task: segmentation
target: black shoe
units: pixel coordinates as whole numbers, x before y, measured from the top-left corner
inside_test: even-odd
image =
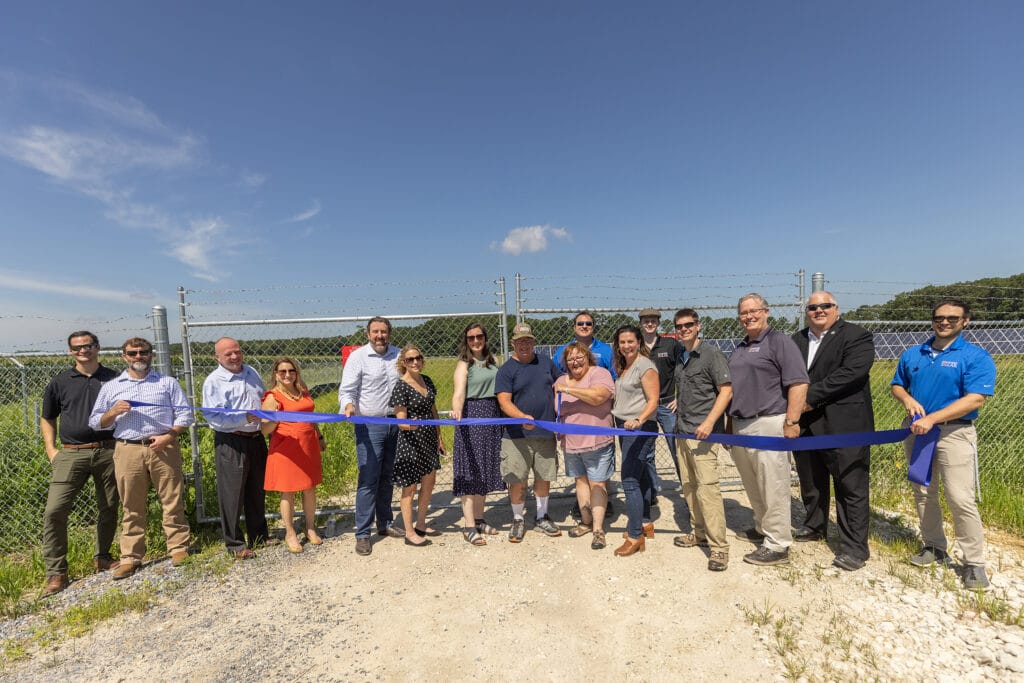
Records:
[[[393,525],[390,525],[384,529],[379,529],[377,532],[379,536],[405,539],[405,532]]]
[[[405,537],[404,540],[405,545],[416,547],[423,547],[431,545],[432,541],[430,539],[423,537],[419,537],[423,540],[419,543],[415,543],[411,541],[408,537]]]
[[[751,527],[736,533],[737,537],[756,543],[760,543],[764,541],[765,537],[764,535],[757,531],[755,527]]]
[[[534,526],[548,536],[553,537],[561,536],[561,532],[546,513],[543,517],[535,518]]]
[[[847,554],[845,553],[841,553],[835,557],[832,564],[836,567],[848,571],[855,571],[860,569],[865,566],[865,561]]]
[[[797,542],[810,542],[823,540],[825,536],[823,533],[807,527],[803,527],[793,532],[793,540]]]
[[[372,545],[369,538],[356,538],[355,551],[357,555],[364,556],[370,555],[372,551]]]
[[[514,543],[518,543],[523,540],[525,533],[525,519],[513,519],[513,521],[509,533],[509,542]]]
[[[762,545],[755,551],[744,556],[744,561],[748,563],[763,566],[769,566],[789,563],[789,549],[787,548],[781,551],[772,551]]]

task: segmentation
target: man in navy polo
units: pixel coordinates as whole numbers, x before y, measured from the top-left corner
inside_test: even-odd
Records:
[[[977,439],[974,423],[981,405],[995,392],[996,368],[993,359],[985,350],[964,340],[961,334],[970,320],[970,309],[963,301],[946,298],[932,309],[932,327],[934,335],[922,345],[909,348],[901,357],[891,384],[891,393],[906,409],[912,435],[904,444],[909,459],[915,436],[926,434],[937,426],[941,432],[935,448],[930,486],[912,485],[921,529],[922,549],[909,560],[912,564],[924,567],[937,562],[948,565],[951,561],[942,524],[942,512],[939,500],[939,481],[942,480],[957,539],[965,564],[962,579],[965,587],[972,590],[986,590],[990,586],[985,570],[983,529],[976,501]]]

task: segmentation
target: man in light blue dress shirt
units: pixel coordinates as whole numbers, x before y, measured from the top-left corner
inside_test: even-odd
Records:
[[[265,514],[265,497],[264,482],[268,450],[266,441],[260,431],[260,419],[247,412],[232,413],[205,413],[206,420],[214,430],[215,458],[218,497],[223,539],[228,551],[237,559],[252,559],[255,555],[252,549],[268,540],[269,535]],[[219,365],[204,381],[202,393],[204,407],[211,408],[250,410],[260,409],[265,387],[257,372],[243,362],[243,353],[236,339],[225,337],[215,342],[215,356]],[[239,521],[243,506],[248,543]]]
[[[134,574],[141,565],[146,553],[145,539],[148,489],[152,482],[163,510],[163,528],[173,565],[177,566],[187,561],[190,542],[190,529],[184,512],[182,458],[178,438],[195,421],[181,386],[175,378],[162,376],[152,369],[152,345],[144,338],[127,339],[121,349],[128,369],[102,386],[88,421],[93,430],[108,430],[113,426],[115,439],[114,462],[116,483],[123,507],[122,529],[120,540],[120,563],[113,573],[114,580],[124,579]],[[155,405],[132,407],[129,400]]]
[[[394,518],[391,503],[393,492],[393,477],[398,431],[396,425],[377,425],[355,424],[354,428],[358,463],[358,480],[356,502],[356,553],[365,556],[372,552],[370,534],[375,518],[378,535],[404,538],[404,532],[392,526]],[[389,344],[391,324],[385,317],[374,317],[366,324],[369,343],[353,351],[345,364],[339,390],[339,411],[350,417],[354,415],[384,417],[393,416],[393,411],[389,406],[391,394],[399,378],[396,364],[400,349]]]

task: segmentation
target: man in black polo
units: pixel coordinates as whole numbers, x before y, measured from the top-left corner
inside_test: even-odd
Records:
[[[661,317],[660,310],[653,308],[644,308],[638,315],[644,343],[650,353],[650,359],[655,365],[659,375],[659,401],[656,415],[658,424],[665,435],[666,443],[680,482],[682,478],[678,458],[675,438],[667,435],[674,433],[676,424],[675,367],[681,351],[681,346],[676,339],[657,333]],[[654,461],[650,461],[652,478],[656,491],[661,491],[661,486]]]
[[[98,360],[99,340],[89,331],[75,331],[68,336],[69,352],[74,360],[74,366],[56,375],[44,390],[40,425],[45,451],[52,465],[52,473],[44,515],[43,534],[43,556],[47,577],[43,595],[50,596],[63,590],[69,585],[67,557],[68,548],[67,520],[76,498],[90,476],[94,479],[98,512],[97,521],[97,550],[94,561],[96,571],[105,571],[119,564],[109,555],[117,524],[118,494],[114,472],[112,430],[95,431],[88,426],[88,419],[102,384],[117,377],[118,373],[100,364]],[[58,416],[61,447],[57,448]]]

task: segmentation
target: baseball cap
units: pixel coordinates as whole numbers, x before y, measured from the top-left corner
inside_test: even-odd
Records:
[[[646,317],[652,317],[661,318],[661,314],[660,310],[652,308],[645,308],[639,312],[638,318],[642,319]]]
[[[512,341],[525,338],[535,339],[530,325],[526,323],[517,323],[512,330]]]

